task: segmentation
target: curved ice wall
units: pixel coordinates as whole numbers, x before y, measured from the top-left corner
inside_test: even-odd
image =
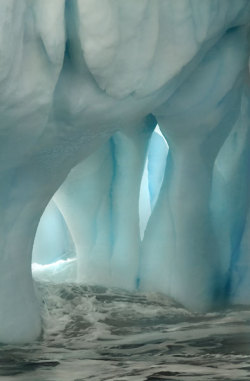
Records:
[[[58,261],[59,260],[66,260],[75,256],[75,250],[73,242],[70,234],[64,219],[60,212],[55,203],[52,199],[46,208],[39,222],[39,223],[34,242],[32,254],[32,260],[33,264],[47,265]]]
[[[98,276],[100,283],[165,292],[190,308],[205,310],[228,301],[234,286],[233,298],[246,298],[240,287],[249,286],[245,276],[249,273],[249,73],[248,64],[249,54],[248,25],[250,17],[250,4],[248,0],[115,0],[0,0],[0,216],[0,342],[27,342],[40,336],[42,324],[31,275],[31,253],[38,222],[48,202],[67,177],[55,198],[72,236],[77,251],[79,280],[87,267],[89,279]],[[141,244],[138,211],[140,185],[149,140],[157,121],[170,146],[164,178],[157,202],[154,207]]]

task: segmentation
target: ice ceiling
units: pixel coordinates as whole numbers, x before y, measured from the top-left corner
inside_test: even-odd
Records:
[[[43,246],[44,240],[37,237],[33,256],[44,257],[75,248],[77,259],[77,279],[111,286],[164,292],[192,309],[202,311],[232,303],[250,303],[250,282],[249,123],[249,37],[250,1],[243,0],[0,0],[0,240],[0,342],[6,343],[31,341],[41,334],[42,324],[31,272],[32,249],[39,220],[52,197],[50,217],[44,216],[44,231],[54,237],[51,253]],[[165,141],[154,129],[157,123],[169,146],[168,155]],[[142,241],[140,229],[150,217]]]

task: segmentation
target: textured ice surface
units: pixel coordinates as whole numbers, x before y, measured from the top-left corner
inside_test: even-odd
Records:
[[[250,4],[248,0],[115,0],[0,0],[0,216],[0,342],[25,342],[36,338],[41,333],[41,319],[32,279],[31,268],[32,249],[39,220],[53,195],[74,242],[77,258],[77,280],[126,288],[163,292],[194,310],[205,310],[233,302],[248,302],[249,246],[249,38]],[[139,198],[142,178],[146,159],[148,163],[148,184],[152,210],[142,241],[140,237]],[[165,147],[147,148],[157,122],[169,146],[167,161]],[[57,232],[53,230],[55,245],[65,245],[57,239]]]
[[[59,283],[74,282],[76,278],[76,258],[69,258],[65,260],[61,259],[56,261],[52,263],[43,265],[38,263],[32,263],[32,273],[34,278],[40,281],[48,282],[49,281],[53,283]]]

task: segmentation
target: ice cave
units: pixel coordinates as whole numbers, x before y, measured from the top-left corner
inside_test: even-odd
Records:
[[[125,302],[129,298],[150,298],[154,295],[170,302],[185,315],[210,318],[231,311],[250,311],[250,12],[250,0],[0,0],[0,277],[0,376],[6,376],[1,367],[9,348],[32,348],[53,332],[46,318],[52,298],[48,299],[49,289],[68,300],[76,291],[78,302],[68,312],[82,308],[77,317],[85,320],[84,310],[92,298],[83,296],[79,290],[97,290],[93,300],[98,300],[98,290],[114,290]],[[96,376],[93,380],[182,380],[182,376],[166,378],[162,375],[130,378],[121,373],[116,378]],[[168,315],[167,306],[163,315],[161,303],[153,321]],[[62,315],[55,315],[58,322],[67,317],[65,303]],[[87,374],[82,379],[78,373],[72,380],[88,380]],[[73,322],[64,326],[65,332],[70,332]],[[27,374],[23,380],[39,380]],[[50,380],[65,380],[59,374]],[[242,380],[239,372],[233,380]]]

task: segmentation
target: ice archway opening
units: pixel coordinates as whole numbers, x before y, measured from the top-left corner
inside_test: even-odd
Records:
[[[47,206],[40,220],[34,242],[32,257],[32,271],[35,279],[56,282],[77,281],[77,258],[76,251],[72,237],[66,222],[55,201],[56,195]],[[147,224],[153,209],[157,201],[162,184],[169,150],[168,144],[158,125],[155,128],[149,141],[143,172],[140,185],[140,190],[138,207],[140,231],[141,242],[142,241]],[[88,281],[87,273],[81,279]],[[88,269],[81,268],[81,272],[86,273]],[[99,282],[99,278],[95,277],[94,282]],[[83,173],[83,182],[85,180]]]

